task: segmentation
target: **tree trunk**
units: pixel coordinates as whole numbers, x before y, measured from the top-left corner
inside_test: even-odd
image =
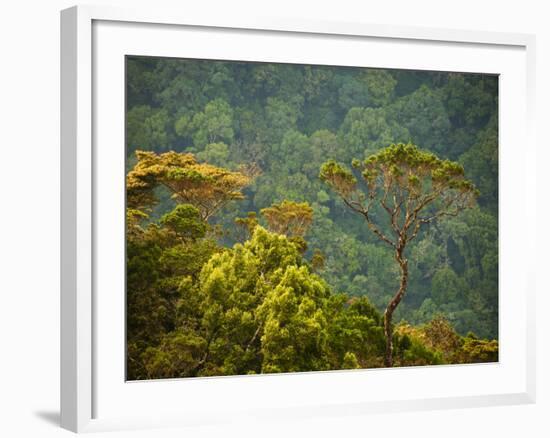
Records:
[[[388,305],[384,313],[384,333],[386,338],[385,365],[387,367],[393,367],[393,334],[392,319],[393,313],[400,302],[406,291],[408,279],[408,261],[403,256],[403,249],[397,249],[395,257],[400,266],[401,274],[401,278],[400,285],[398,290]]]

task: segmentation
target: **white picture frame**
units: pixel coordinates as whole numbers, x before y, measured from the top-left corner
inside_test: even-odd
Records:
[[[107,162],[97,148],[108,135],[120,140],[102,120],[124,120],[118,105],[108,105],[114,113],[108,115],[103,96],[121,81],[120,74],[113,83],[99,84],[119,63],[121,54],[140,54],[127,45],[130,31],[135,44],[149,44],[142,54],[177,55],[162,38],[181,29],[213,38],[221,32],[230,33],[244,51],[248,42],[266,37],[263,43],[295,37],[296,52],[287,51],[284,59],[294,63],[301,58],[298,39],[335,38],[335,45],[382,43],[397,50],[406,58],[406,47],[441,53],[440,60],[428,56],[414,61],[415,68],[478,71],[502,74],[509,79],[510,94],[504,94],[505,101],[519,107],[514,115],[501,108],[501,125],[511,126],[500,132],[506,146],[509,139],[522,140],[521,158],[514,161],[505,148],[501,155],[501,170],[506,176],[507,166],[516,165],[519,183],[513,187],[501,176],[500,198],[506,210],[506,199],[513,196],[535,205],[535,144],[533,131],[535,38],[531,35],[378,25],[361,23],[318,22],[305,20],[246,17],[229,21],[219,16],[190,16],[183,11],[137,10],[88,6],[78,6],[61,11],[61,426],[76,432],[214,423],[236,418],[288,418],[365,413],[529,403],[535,401],[534,279],[533,264],[526,258],[518,259],[512,253],[534,247],[535,213],[532,209],[520,209],[513,218],[500,216],[501,238],[511,241],[501,251],[500,273],[519,291],[516,296],[501,295],[501,330],[511,322],[505,307],[519,309],[517,337],[508,342],[516,351],[494,366],[429,367],[413,370],[368,370],[271,376],[253,376],[190,380],[186,390],[219,396],[220,402],[215,406],[198,403],[188,407],[183,402],[171,411],[157,401],[161,394],[168,394],[168,401],[181,394],[181,381],[129,383],[120,380],[120,329],[124,317],[115,301],[109,318],[104,311],[108,298],[96,299],[105,284],[120,284],[120,279],[101,267],[109,262],[98,235],[106,239],[104,209],[124,201],[115,189],[111,197],[104,187],[116,179],[118,161]],[[446,393],[441,387],[423,395],[413,388],[400,395],[398,388],[386,398],[374,392],[372,397],[350,393],[349,388],[358,387],[366,372],[381,385],[389,381],[406,382],[412,377],[419,382],[433,375],[435,381],[457,380],[455,389]],[[247,59],[282,60],[281,55],[265,48],[273,46],[250,44],[250,51],[241,55]],[[272,390],[272,404],[257,408],[238,397],[229,400],[230,394],[270,394]],[[309,392],[293,404],[285,401],[280,390],[301,388],[300,394]],[[474,393],[459,381],[472,377],[488,384]],[[521,220],[528,238],[519,241],[511,230]],[[197,46],[195,54],[203,51],[205,59],[217,55],[205,42]],[[381,55],[375,65],[402,67],[410,64],[393,64]],[[117,333],[118,344],[103,335],[105,327]],[[458,56],[445,55],[450,45],[465,54]],[[323,397],[314,391],[320,385],[325,385],[329,396]],[[469,51],[476,52],[469,66],[462,61]],[[122,400],[132,405],[125,411],[116,411]],[[309,60],[323,60],[313,49]],[[507,125],[506,121],[519,114],[521,119]],[[507,388],[497,386],[505,379],[511,382]],[[109,373],[110,360],[117,372]],[[115,142],[123,151],[125,143]],[[346,66],[344,58],[335,61]],[[141,406],[140,399],[151,401]]]

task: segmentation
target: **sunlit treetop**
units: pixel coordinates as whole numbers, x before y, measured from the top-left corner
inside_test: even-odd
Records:
[[[250,177],[239,172],[235,172],[206,163],[199,163],[192,153],[178,153],[172,151],[160,154],[152,152],[136,151],[137,163],[127,176],[127,194],[128,206],[132,208],[147,209],[156,202],[154,191],[158,186],[163,186],[170,191],[175,202],[190,204],[198,209],[202,220],[207,220],[230,201],[245,198],[241,190],[250,183]]]
[[[262,209],[261,213],[268,223],[269,229],[274,232],[279,234],[283,234],[289,237],[304,236],[311,225],[313,220],[313,209],[307,202],[299,203],[292,201],[284,200],[280,203],[274,204],[270,207]]]
[[[429,223],[442,216],[453,216],[473,205],[479,193],[474,184],[464,177],[464,169],[459,163],[439,158],[432,153],[423,150],[412,144],[393,144],[362,161],[356,159],[352,161],[353,170],[333,160],[327,162],[321,167],[320,178],[333,188],[348,206],[363,215],[371,225],[371,230],[394,247],[398,244],[383,236],[372,220],[371,208],[378,205],[388,213],[391,227],[406,240],[412,240],[416,235],[421,225]]]
[[[454,189],[464,192],[477,193],[473,184],[464,178],[464,169],[459,163],[441,159],[432,153],[424,151],[409,143],[410,144],[394,144],[369,157],[363,162],[356,160],[352,163],[354,167],[361,170],[363,177],[370,187],[376,188],[376,185],[382,183],[384,187],[389,187],[393,184],[401,188],[407,189],[413,195],[421,195],[423,191],[427,191],[431,189]],[[431,187],[425,185],[431,183]]]

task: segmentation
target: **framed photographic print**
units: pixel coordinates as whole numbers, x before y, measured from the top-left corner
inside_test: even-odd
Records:
[[[237,418],[282,418],[534,402],[534,322],[532,265],[527,257],[534,242],[534,212],[526,205],[534,205],[534,142],[532,136],[534,37],[522,35],[271,19],[229,22],[217,18],[93,7],[75,7],[62,12],[62,426],[75,431],[215,423]]]

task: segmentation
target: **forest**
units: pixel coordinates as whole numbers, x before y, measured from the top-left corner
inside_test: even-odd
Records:
[[[498,79],[496,75],[126,56],[126,228],[127,380],[492,362],[498,361]]]

